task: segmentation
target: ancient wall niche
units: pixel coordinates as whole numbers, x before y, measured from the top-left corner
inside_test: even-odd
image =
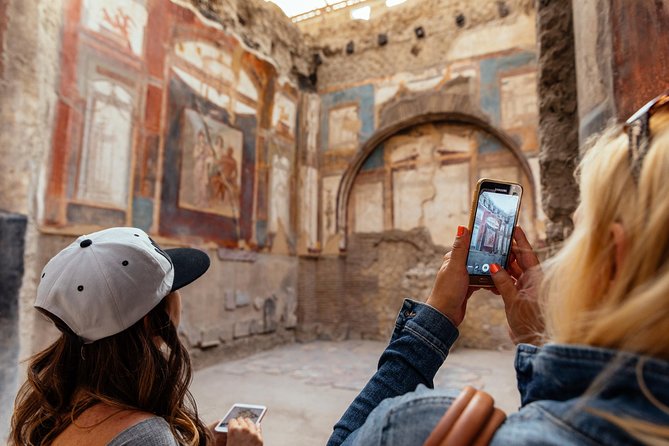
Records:
[[[532,198],[534,186],[531,173],[500,140],[473,125],[451,124],[447,122],[436,122],[411,127],[393,135],[377,146],[364,163],[354,182],[350,195],[348,209],[348,231],[355,233],[380,232],[397,229],[407,231],[417,228],[426,228],[435,244],[447,247],[451,244],[458,225],[467,224],[473,189],[479,178],[487,177],[522,183],[527,194],[519,222],[534,236],[536,212]]]

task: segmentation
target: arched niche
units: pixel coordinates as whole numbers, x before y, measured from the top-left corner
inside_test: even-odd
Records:
[[[471,93],[468,78],[458,78],[445,85],[440,92],[434,92],[406,95],[383,106],[378,115],[379,125],[377,130],[362,146],[343,174],[337,194],[337,231],[341,236],[340,250],[345,250],[347,246],[347,237],[350,232],[349,204],[356,179],[365,163],[379,146],[395,136],[427,124],[443,124],[469,126],[484,134],[501,145],[515,159],[527,186],[525,192],[524,201],[530,201],[531,220],[535,221],[537,216],[535,183],[528,160],[516,141],[501,129],[493,125],[475,102]],[[467,202],[472,198],[468,195]]]

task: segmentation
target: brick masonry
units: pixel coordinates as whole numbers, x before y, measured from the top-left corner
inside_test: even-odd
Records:
[[[351,237],[349,254],[345,256],[311,257],[301,257],[298,278],[298,316],[301,322],[298,328],[298,339],[305,340],[317,339],[332,340],[355,339],[388,339],[401,304],[406,297],[424,302],[431,291],[435,274],[447,249],[433,244],[428,233],[423,228],[411,231],[388,231],[381,234],[355,234]],[[471,299],[467,318],[461,327],[461,337],[457,345],[481,348],[510,348],[502,304],[498,296],[485,292],[479,292]]]

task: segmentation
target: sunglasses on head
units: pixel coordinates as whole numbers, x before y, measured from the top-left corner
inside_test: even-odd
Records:
[[[664,107],[669,103],[669,90],[650,101],[642,107],[627,120],[625,124],[625,129],[629,138],[629,156],[632,176],[635,182],[638,182],[642,164],[650,146],[651,138],[649,123],[651,116]]]

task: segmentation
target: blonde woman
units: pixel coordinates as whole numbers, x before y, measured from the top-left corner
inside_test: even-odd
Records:
[[[665,94],[650,102],[623,125],[607,130],[587,151],[578,169],[581,195],[574,230],[558,255],[541,268],[522,230],[515,229],[512,259],[507,271],[492,265],[492,278],[503,299],[512,338],[518,343],[516,367],[521,406],[496,432],[490,444],[592,445],[669,444],[669,95]],[[470,233],[460,226],[451,252],[447,254],[426,304],[406,300],[389,345],[381,357],[378,370],[335,427],[328,445],[422,445],[453,400],[453,392],[428,390],[458,333],[457,327],[463,320],[470,293],[465,263]],[[531,277],[543,282],[539,288]]]

